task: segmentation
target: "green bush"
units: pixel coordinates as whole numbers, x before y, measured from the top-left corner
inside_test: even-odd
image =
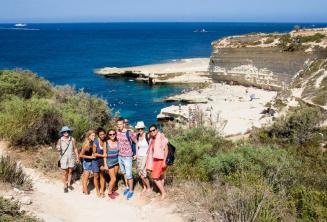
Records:
[[[74,129],[73,135],[79,140],[87,130],[91,129],[95,129],[98,127],[104,127],[109,125],[112,120],[112,116],[111,111],[108,107],[107,102],[94,96],[92,96],[82,91],[78,92],[71,88],[66,86],[67,87],[57,87],[55,92],[55,96],[56,106],[61,114],[65,125],[68,125]]]
[[[184,178],[189,179],[210,180],[209,175],[207,172],[207,164],[203,162],[205,156],[209,155],[214,156],[220,151],[218,150],[227,149],[231,144],[231,143],[222,138],[217,132],[209,128],[204,128],[201,127],[184,130],[179,130],[179,134],[177,131],[174,137],[170,136],[171,140],[171,143],[178,147],[176,155],[176,167],[171,168],[172,174],[175,178],[184,179]]]
[[[3,182],[8,183],[20,189],[27,190],[28,190],[32,189],[32,185],[31,180],[27,177],[23,171],[22,167],[15,162],[17,161],[12,160],[9,156],[5,157],[6,156],[2,156],[0,159],[0,180]]]
[[[13,145],[21,145],[25,146],[43,144],[49,144],[56,141],[59,136],[58,132],[63,125],[67,125],[74,129],[73,136],[79,141],[84,133],[90,129],[95,129],[99,127],[107,127],[112,124],[112,118],[111,111],[104,100],[98,98],[90,95],[82,91],[78,92],[69,86],[54,87],[46,81],[29,72],[15,71],[0,71],[0,137],[9,141]]]
[[[11,96],[17,96],[25,99],[29,99],[33,96],[36,96],[45,98],[49,98],[52,94],[52,90],[51,86],[49,82],[28,71],[13,71],[5,70],[0,72],[0,101],[6,97]]]
[[[21,210],[18,202],[5,199],[4,198],[0,196],[0,221],[3,222],[36,222],[40,221],[40,220],[33,216],[28,215],[26,212]]]
[[[312,137],[319,127],[319,124],[323,121],[324,117],[318,108],[305,107],[298,109],[294,112],[283,118],[280,118],[275,122],[270,130],[270,134],[275,137],[282,139],[286,142],[298,144],[303,144],[311,141]]]
[[[4,138],[8,140],[14,145],[33,145],[49,143],[58,138],[58,130],[62,124],[60,114],[46,99],[39,99],[34,97],[28,100],[21,99],[17,97],[12,97],[7,99],[0,104],[0,135]]]
[[[306,188],[302,186],[293,189],[292,194],[292,196],[295,201],[295,205],[297,210],[298,216],[300,218],[305,221],[327,221],[327,192],[322,192],[313,190],[309,188]]]

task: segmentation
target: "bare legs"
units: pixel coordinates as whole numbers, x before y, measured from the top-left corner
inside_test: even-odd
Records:
[[[112,194],[114,186],[115,186],[116,180],[116,176],[118,172],[118,166],[116,166],[114,167],[109,169],[108,171],[110,178],[109,186],[108,190],[108,194]]]
[[[99,173],[94,173],[94,184],[96,191],[98,197],[104,197],[104,192],[105,182],[104,171],[102,170],[101,169]],[[100,190],[99,187],[99,178],[100,180]]]
[[[142,180],[143,190],[144,191],[151,191],[150,184],[150,183],[147,177],[145,177],[142,175],[140,175]]]
[[[158,179],[154,179],[154,181],[159,190],[161,194],[161,199],[164,199],[166,196],[166,192],[164,188],[164,178],[162,175],[162,177]]]
[[[89,194],[88,187],[87,188],[88,184],[88,180],[90,173],[89,171],[84,171],[83,174],[82,179],[83,193],[85,194]]]
[[[64,171],[63,174],[63,179],[64,187],[67,188],[70,184],[71,186],[71,180],[72,176],[73,168],[70,168],[62,170]]]

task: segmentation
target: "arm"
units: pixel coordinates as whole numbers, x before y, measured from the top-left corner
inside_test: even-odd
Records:
[[[104,168],[107,169],[108,169],[107,160],[106,161],[107,153],[107,147],[108,141],[106,141],[106,145],[103,149],[104,155],[103,154],[104,158],[103,157],[104,161]]]
[[[63,151],[61,149],[60,142],[60,138],[57,142],[56,147],[56,148],[59,152]]]
[[[72,139],[73,147],[76,157],[76,162],[79,163],[80,161],[79,154],[78,153],[78,149],[77,148],[75,139]]]

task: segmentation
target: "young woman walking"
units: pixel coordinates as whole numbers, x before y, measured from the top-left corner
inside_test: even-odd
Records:
[[[119,194],[113,190],[116,182],[116,178],[119,168],[118,153],[119,155],[119,145],[117,141],[117,134],[115,130],[109,130],[107,136],[108,140],[107,141],[107,146],[104,152],[108,155],[107,156],[105,163],[105,167],[108,169],[108,173],[110,177],[110,179],[108,191],[108,195],[110,199],[115,199]]]
[[[65,126],[60,130],[60,133],[61,137],[58,141],[56,147],[57,149],[60,153],[60,167],[63,171],[63,175],[64,191],[66,193],[68,192],[68,188],[72,190],[73,190],[73,188],[71,184],[72,173],[76,162],[78,163],[79,162],[79,158],[75,140],[71,135],[72,131],[69,127]]]
[[[82,179],[83,193],[87,195],[89,194],[88,185],[88,179],[90,175],[92,172],[92,159],[93,161],[96,157],[93,154],[94,147],[95,147],[94,143],[95,137],[95,132],[92,130],[91,130],[86,133],[86,134],[84,142],[80,153],[80,157],[83,158],[83,170]]]
[[[143,121],[141,121],[136,123],[138,124],[134,127],[136,128],[138,132],[137,137],[136,149],[137,153],[137,159],[136,163],[137,167],[137,171],[142,180],[143,192],[150,192],[151,190],[149,180],[147,177],[146,164],[148,153],[149,143],[148,145],[149,139],[149,135],[145,133],[145,126]]]
[[[93,155],[97,158],[92,160],[92,168],[94,175],[94,183],[96,191],[98,197],[104,197],[105,178],[104,175],[105,167],[104,163],[107,156],[106,152],[103,151],[105,151],[106,143],[106,133],[104,129],[102,128],[98,128],[97,130],[97,134],[98,138],[96,139],[94,143],[95,145],[93,149]],[[99,177],[100,179],[100,191],[99,188]]]

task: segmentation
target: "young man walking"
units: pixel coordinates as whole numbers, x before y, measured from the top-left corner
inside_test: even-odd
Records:
[[[132,198],[134,193],[133,190],[133,182],[132,169],[133,159],[135,158],[133,155],[132,144],[138,142],[136,141],[136,137],[134,134],[131,130],[126,129],[126,125],[124,123],[124,119],[120,118],[117,121],[117,138],[119,145],[119,156],[118,158],[119,162],[120,170],[124,175],[125,184],[124,195],[126,195],[128,200]]]

